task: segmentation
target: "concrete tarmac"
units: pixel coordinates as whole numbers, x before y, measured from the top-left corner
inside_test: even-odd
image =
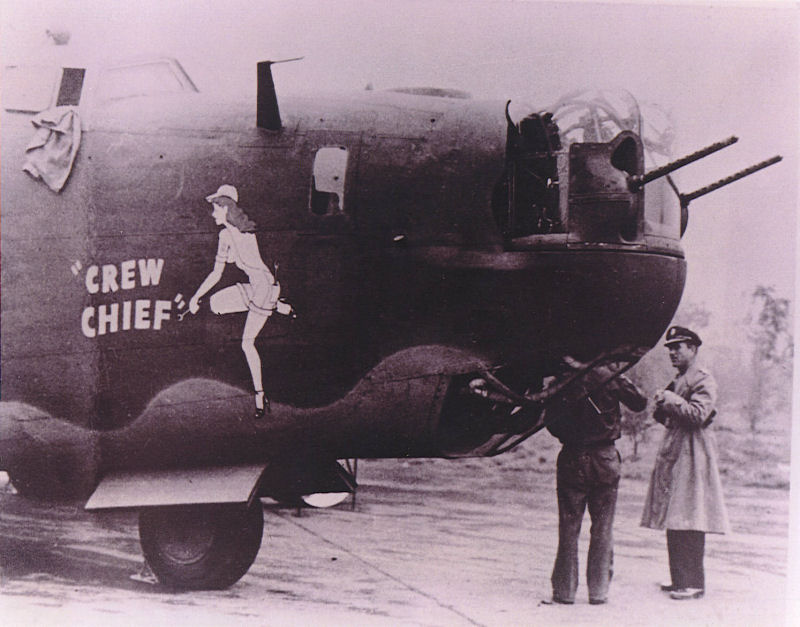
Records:
[[[173,592],[130,579],[142,564],[135,513],[89,514],[78,505],[34,503],[7,492],[0,494],[0,616],[4,625],[178,625],[400,625],[442,627],[461,625],[635,625],[772,626],[785,624],[785,611],[789,505],[787,491],[739,487],[725,489],[734,534],[706,537],[706,598],[693,601],[675,601],[659,590],[658,583],[669,576],[664,533],[638,527],[646,483],[622,479],[615,527],[615,572],[608,605],[589,606],[583,579],[574,606],[554,606],[541,603],[550,596],[549,578],[557,541],[557,516],[553,475],[504,467],[493,460],[360,461],[359,488],[354,510],[349,500],[331,509],[283,509],[265,498],[265,533],[261,551],[248,573],[227,591]],[[586,517],[581,542],[581,569],[585,566],[589,521]]]

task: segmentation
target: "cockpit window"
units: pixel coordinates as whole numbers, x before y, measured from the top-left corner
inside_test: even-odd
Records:
[[[61,69],[56,67],[34,66],[6,66],[3,73],[2,88],[2,99],[4,108],[9,111],[16,111],[34,113],[42,111],[50,107],[55,93],[59,86],[59,81],[61,77]]]
[[[81,104],[86,74],[85,68],[47,66],[43,65],[20,66],[12,65],[3,68],[2,85],[2,102],[5,110],[32,113],[37,113],[53,106],[77,106]],[[100,102],[142,96],[181,92],[196,92],[197,88],[177,61],[168,57],[153,61],[134,63],[106,68],[100,74],[96,90]]]
[[[167,60],[126,65],[106,69],[102,72],[99,83],[99,100],[106,101],[142,96],[181,92],[195,89],[188,77],[182,76]]]
[[[343,146],[322,147],[317,151],[314,162],[310,198],[310,211],[317,215],[335,215],[345,211],[344,202],[345,179],[348,157],[348,150]]]

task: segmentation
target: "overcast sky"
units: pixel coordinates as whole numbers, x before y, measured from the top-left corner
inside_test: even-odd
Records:
[[[678,131],[677,151],[686,153],[736,133],[740,143],[683,170],[678,182],[686,193],[776,153],[784,155],[783,163],[694,202],[684,243],[690,265],[686,299],[705,303],[717,313],[742,309],[741,295],[757,284],[775,284],[781,294],[790,297],[794,287],[798,160],[798,11],[791,4],[770,2],[746,6],[695,4],[542,3],[504,0],[473,2],[441,0],[396,1],[356,0],[282,2],[251,0],[123,0],[2,0],[2,58],[9,59],[46,46],[45,29],[69,29],[73,35],[70,47],[86,55],[104,58],[167,53],[180,59],[201,90],[242,91],[255,99],[254,64],[259,60],[304,56],[304,61],[276,67],[275,78],[279,93],[362,89],[370,82],[377,89],[399,86],[442,86],[468,90],[474,97],[525,100],[543,108],[569,89],[585,86],[626,88],[641,101],[657,103],[672,112]]]

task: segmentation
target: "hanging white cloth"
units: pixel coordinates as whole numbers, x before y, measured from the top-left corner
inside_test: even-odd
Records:
[[[49,109],[36,115],[31,121],[36,129],[35,135],[26,148],[26,161],[22,169],[37,179],[41,179],[53,192],[60,192],[69,177],[80,143],[81,131],[80,117],[74,107],[62,106]]]

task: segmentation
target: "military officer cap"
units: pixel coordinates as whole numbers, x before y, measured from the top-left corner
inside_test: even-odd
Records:
[[[679,326],[673,326],[668,331],[666,336],[665,345],[676,344],[681,342],[685,342],[697,346],[701,346],[702,342],[699,336],[694,332],[687,328]]]

